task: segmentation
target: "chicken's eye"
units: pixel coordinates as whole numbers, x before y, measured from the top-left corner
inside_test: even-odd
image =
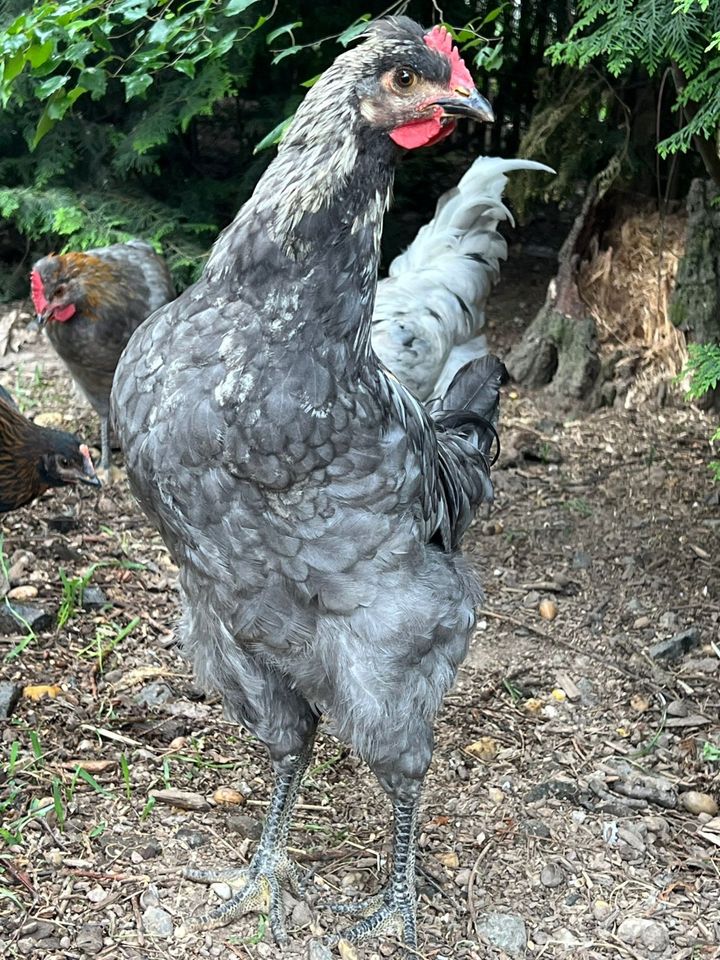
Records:
[[[416,73],[408,68],[398,68],[393,75],[394,84],[400,89],[406,90],[411,88],[416,82],[418,78]]]
[[[63,467],[69,467],[70,465],[69,459],[65,457],[61,457],[60,460],[60,465]]]

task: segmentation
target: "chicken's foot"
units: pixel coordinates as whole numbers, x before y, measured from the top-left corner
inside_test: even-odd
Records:
[[[218,869],[186,868],[183,873],[184,878],[203,883],[226,882],[234,889],[234,895],[229,900],[210,912],[188,919],[178,931],[179,936],[194,931],[210,929],[223,926],[236,917],[253,910],[268,914],[270,928],[274,938],[278,944],[288,941],[281,887],[286,886],[296,895],[302,895],[304,884],[300,869],[287,853],[287,841],[292,811],[302,779],[311,757],[312,749],[311,743],[302,753],[286,760],[282,771],[278,776],[258,847],[248,867],[244,868],[231,867]]]
[[[330,946],[336,945],[341,938],[357,944],[387,932],[398,932],[407,946],[413,948],[417,947],[416,912],[415,845],[419,802],[399,802],[395,803],[393,862],[391,875],[387,885],[375,896],[352,904],[344,904],[334,907],[336,912],[359,915],[364,917],[353,925],[328,939]]]

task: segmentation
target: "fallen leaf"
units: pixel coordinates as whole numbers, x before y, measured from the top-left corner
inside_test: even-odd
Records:
[[[558,605],[553,599],[543,599],[539,605],[540,616],[544,619],[550,621],[554,620],[558,614]]]
[[[438,853],[435,855],[437,860],[444,866],[449,869],[457,869],[459,865],[459,859],[457,853],[450,851],[452,852]]]
[[[114,685],[116,690],[123,690],[144,682],[146,680],[158,677],[172,676],[173,672],[165,668],[152,665],[145,665],[134,668],[122,676]]]
[[[351,943],[344,939],[341,939],[337,944],[339,953],[342,960],[358,960],[358,955],[355,949]]]
[[[82,759],[65,761],[59,764],[61,768],[74,771],[79,768],[91,773],[101,773],[117,766],[116,760]]]
[[[646,712],[650,706],[650,701],[643,694],[636,693],[631,697],[630,704],[632,708],[638,712]]]
[[[524,709],[529,713],[535,715],[539,714],[544,704],[542,700],[538,698],[528,698],[523,705]]]
[[[567,699],[565,691],[559,688],[555,688],[551,691],[551,695],[557,702],[563,702]]]
[[[497,756],[498,750],[498,743],[491,737],[481,737],[480,739],[468,745],[465,749],[467,753],[485,762],[491,761]]]
[[[39,700],[45,696],[52,698],[56,698],[61,691],[61,687],[56,684],[49,685],[45,684],[39,685],[29,685],[24,687],[23,692],[23,697],[33,700]]]

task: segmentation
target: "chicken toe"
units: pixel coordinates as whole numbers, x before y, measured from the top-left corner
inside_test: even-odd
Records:
[[[346,904],[341,912],[348,914],[355,913],[365,915],[353,925],[328,938],[328,945],[333,946],[343,939],[353,943],[360,943],[383,934],[398,933],[404,944],[413,949],[417,947],[416,914],[416,902],[415,891],[408,883],[403,890],[398,889],[397,884],[392,882],[378,897],[352,904]],[[371,904],[377,904],[377,908],[373,910]]]
[[[259,850],[256,854],[248,868],[195,869],[187,868],[182,875],[187,879],[203,883],[227,882],[235,892],[230,899],[211,911],[188,919],[178,930],[179,938],[191,932],[222,927],[235,918],[252,911],[267,913],[272,934],[278,945],[286,942],[288,938],[286,930],[282,891],[286,887],[298,894],[302,886],[301,871],[283,850]]]

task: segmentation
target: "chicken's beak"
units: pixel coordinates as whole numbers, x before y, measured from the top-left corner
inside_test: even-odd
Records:
[[[97,476],[94,467],[87,445],[83,444],[78,447],[83,458],[83,466],[82,473],[77,475],[78,481],[96,487],[101,487],[101,481]]]
[[[452,117],[462,116],[481,122],[492,123],[495,118],[490,102],[474,88],[457,87],[453,92],[453,96],[437,100],[436,104],[442,108],[445,116]]]
[[[36,329],[42,330],[45,325],[47,321],[47,314],[43,313],[36,314],[34,322]]]

